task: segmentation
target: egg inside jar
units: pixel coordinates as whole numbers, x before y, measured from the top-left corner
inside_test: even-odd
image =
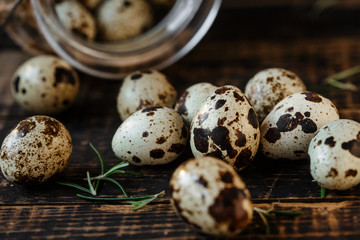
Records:
[[[55,10],[59,20],[65,29],[76,36],[88,41],[105,42],[119,42],[129,40],[138,36],[146,32],[162,20],[173,6],[176,0],[92,0],[59,0],[55,2]]]

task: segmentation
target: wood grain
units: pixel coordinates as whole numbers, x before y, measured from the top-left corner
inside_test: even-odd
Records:
[[[173,170],[182,162],[192,156],[189,147],[179,159],[169,165],[154,167],[127,167],[142,173],[142,177],[122,176],[117,177],[131,195],[153,194],[165,190],[167,195],[137,212],[130,211],[130,206],[123,203],[90,202],[76,197],[77,190],[58,185],[54,181],[58,179],[74,181],[85,186],[83,179],[87,169],[93,175],[98,173],[100,166],[96,155],[89,146],[90,141],[103,153],[107,169],[118,162],[111,149],[111,139],[120,122],[116,109],[116,97],[121,81],[108,81],[81,74],[81,88],[79,97],[71,109],[56,116],[69,130],[73,138],[74,150],[69,164],[65,171],[51,181],[39,186],[21,186],[9,183],[0,175],[0,239],[174,239],[208,239],[209,237],[197,233],[176,216],[171,207],[168,183]],[[360,99],[358,93],[329,88],[322,83],[324,78],[337,72],[359,64],[360,48],[360,35],[359,8],[335,8],[315,19],[308,17],[306,8],[283,5],[272,8],[271,13],[264,7],[248,8],[223,8],[211,30],[200,44],[187,56],[164,71],[180,94],[189,86],[197,82],[206,81],[219,85],[232,84],[243,89],[247,81],[259,70],[269,67],[282,67],[296,72],[310,89],[318,91],[332,100],[338,108],[342,118],[348,118],[360,121]],[[309,161],[273,161],[258,155],[251,166],[239,173],[249,188],[255,207],[303,211],[304,215],[295,218],[281,217],[270,220],[271,234],[267,235],[260,218],[256,214],[252,224],[238,237],[244,239],[358,239],[360,235],[359,225],[360,207],[360,191],[359,186],[344,192],[328,191],[325,199],[320,199],[320,187],[313,181],[309,171]],[[21,51],[2,47],[0,53],[0,140],[4,137],[17,122],[31,115],[16,104],[10,92],[10,82],[14,69],[29,57]],[[120,191],[107,182],[101,189],[102,196],[119,196]],[[359,86],[359,77],[352,77],[347,80]]]

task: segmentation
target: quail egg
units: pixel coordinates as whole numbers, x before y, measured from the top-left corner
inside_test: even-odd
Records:
[[[270,158],[277,159],[281,158],[293,160],[300,159],[304,159],[308,158],[307,151],[311,140],[315,134],[322,126],[331,121],[339,119],[339,115],[337,109],[330,100],[314,92],[302,92],[293,94],[285,98],[277,104],[264,120],[260,127],[261,135],[261,152],[266,156]]]
[[[226,163],[213,157],[203,157],[196,159],[191,159],[181,164],[175,171],[172,176],[170,181],[171,195],[171,202],[175,212],[189,224],[196,229],[204,233],[219,236],[234,236],[239,233],[251,222],[253,215],[253,209],[250,194],[242,180],[232,167]]]
[[[190,144],[192,152],[195,157],[210,156],[225,160],[227,162],[237,170],[241,170],[247,166],[253,159],[258,149],[260,138],[260,134],[258,120],[255,112],[243,93],[236,87],[227,85],[222,87],[217,88],[214,93],[207,98],[192,121],[190,133]]]
[[[30,184],[43,183],[55,174],[61,172],[66,166],[72,152],[72,142],[70,134],[63,124],[53,118],[46,116],[37,115],[24,119],[17,124],[6,137],[2,144],[0,152],[0,166],[3,174],[7,180],[20,184]]]
[[[251,78],[247,84],[245,88],[245,94],[254,108],[258,116],[259,122],[262,122],[267,115],[273,108],[276,104],[284,98],[294,93],[306,91],[306,88],[302,80],[294,73],[290,71],[280,68],[270,68],[261,71]]]
[[[310,168],[312,177],[324,188],[338,190],[346,190],[360,184],[360,123],[352,120],[344,119],[339,119],[331,122],[322,127],[311,141],[309,147],[308,151],[310,158]]]
[[[56,4],[55,7],[56,13],[60,21],[66,29],[76,35],[81,37],[86,40],[92,40],[95,38],[97,29],[96,28],[96,24],[94,19],[90,12],[80,3],[74,0],[66,0]]]
[[[188,130],[181,116],[173,109],[165,107],[148,107],[140,110],[136,112],[123,122],[117,130],[112,139],[112,149],[117,157],[134,165],[157,165],[169,163],[177,158],[184,150],[186,146],[188,138]]]
[[[172,108],[176,104],[177,93],[173,86],[168,82],[167,77],[163,74],[155,70],[141,70],[128,75],[124,80],[120,89],[119,93],[117,97],[117,109],[121,119],[124,121],[127,118],[133,113],[143,108],[155,106],[164,106]]]
[[[97,19],[99,32],[99,36],[102,40],[109,41],[120,41],[135,37],[139,35],[152,26],[153,20],[153,15],[152,10],[148,2],[144,0],[106,0],[99,6],[97,14]]]
[[[12,94],[20,105],[31,112],[39,114],[53,114],[58,113],[68,108],[74,101],[78,93],[79,85],[78,75],[67,62],[57,57],[46,55],[39,55],[28,60],[20,66],[14,74],[11,83]]]
[[[194,117],[198,111],[204,101],[208,96],[214,92],[217,87],[210,83],[202,82],[193,85],[185,90],[184,92],[177,102],[175,106],[175,110],[176,110],[181,114],[185,121],[189,127]]]

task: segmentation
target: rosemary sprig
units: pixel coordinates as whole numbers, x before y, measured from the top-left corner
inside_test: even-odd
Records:
[[[100,161],[101,167],[101,175],[105,174],[104,173],[104,163],[103,158],[100,152],[94,147],[92,143],[89,143],[90,146],[95,152],[97,154]],[[100,179],[98,179],[95,185],[95,192],[97,191],[100,183]]]
[[[321,198],[325,198],[326,193],[326,189],[325,188],[321,186]]]
[[[262,220],[265,226],[266,230],[266,234],[270,234],[270,225],[268,221],[267,217],[275,217],[278,215],[292,216],[296,216],[303,215],[303,212],[289,211],[271,210],[273,209],[267,210],[263,209],[255,207],[254,206],[253,210],[258,213]]]
[[[57,181],[56,183],[61,185],[68,186],[75,188],[80,190],[91,194],[91,191],[90,190],[79,185],[71,182],[61,181]]]
[[[77,194],[78,197],[83,198],[88,200],[107,201],[125,201],[128,203],[129,203],[134,206],[136,206],[131,209],[133,210],[137,210],[143,207],[149,203],[156,199],[164,196],[165,195],[165,191],[160,192],[160,193],[152,195],[148,195],[137,197],[128,196],[124,197],[94,197]]]
[[[357,91],[360,89],[352,83],[340,81],[360,73],[360,65],[359,65],[348,69],[330,76],[325,79],[325,83],[329,85],[343,90]]]
[[[90,189],[91,194],[95,196],[97,194],[94,188],[92,183],[91,183],[89,171],[87,171],[87,180],[89,187],[89,191]]]
[[[114,166],[105,172],[104,161],[102,156],[100,152],[90,143],[90,147],[94,150],[98,157],[100,161],[101,169],[100,175],[91,178],[89,171],[86,172],[86,178],[83,179],[87,181],[88,188],[83,187],[77,184],[70,182],[60,181],[56,182],[61,185],[69,186],[80,190],[93,195],[94,196],[86,196],[81,194],[77,194],[78,197],[89,200],[108,201],[125,201],[130,204],[134,206],[131,210],[137,210],[143,207],[149,203],[160,197],[164,196],[165,191],[153,195],[137,196],[129,196],[126,192],[122,185],[117,181],[109,176],[116,174],[129,174],[138,176],[142,176],[139,172],[120,170],[130,164],[126,162],[122,162]],[[115,184],[121,190],[125,197],[96,197],[99,185],[102,180],[111,182]]]

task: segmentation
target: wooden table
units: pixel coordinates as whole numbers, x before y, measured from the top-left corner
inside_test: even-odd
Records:
[[[356,65],[360,64],[360,5],[331,7],[316,17],[310,17],[311,6],[291,4],[264,7],[260,4],[255,6],[232,5],[228,0],[221,10],[215,23],[205,38],[190,54],[164,71],[180,93],[195,82],[206,81],[219,85],[232,84],[244,89],[246,82],[259,70],[269,67],[282,67],[293,71],[299,75],[310,89],[315,90],[332,100],[339,110],[341,117],[360,121],[360,93],[326,88],[321,81],[327,76]],[[191,157],[191,152],[189,148],[180,158],[169,165],[157,167],[127,168],[143,173],[142,177],[121,176],[117,177],[131,195],[153,194],[165,189],[166,195],[135,213],[128,204],[117,202],[90,202],[76,197],[77,190],[50,182],[39,186],[25,187],[10,183],[0,176],[0,239],[146,239],[206,239],[207,237],[195,232],[176,216],[169,202],[169,178],[176,167],[184,160]],[[256,215],[253,221],[238,238],[245,239],[360,239],[360,187],[343,192],[327,191],[326,198],[320,199],[320,189],[309,174],[309,161],[272,161],[259,155],[249,167],[240,173],[249,188],[255,206],[259,207],[301,211],[305,214],[296,218],[282,217],[270,219],[271,233],[266,235],[260,217]],[[80,96],[72,108],[56,117],[69,129],[73,139],[73,152],[70,163],[60,178],[81,183],[87,169],[93,175],[97,174],[100,166],[96,155],[89,146],[90,141],[103,153],[107,168],[119,162],[111,150],[111,139],[120,122],[116,109],[116,97],[120,85],[120,81],[109,81],[93,78],[82,74]],[[31,115],[19,107],[11,96],[9,84],[13,72],[28,56],[20,50],[3,46],[0,52],[0,140],[4,138],[14,124]],[[104,184],[101,194],[105,196],[116,196],[121,194],[112,184]],[[347,79],[360,86],[359,76]]]

